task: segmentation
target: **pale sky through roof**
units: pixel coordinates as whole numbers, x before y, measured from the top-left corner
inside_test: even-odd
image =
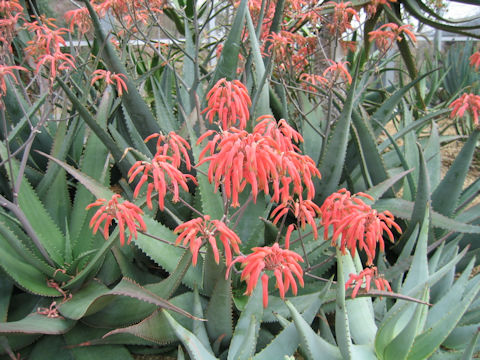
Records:
[[[475,14],[479,15],[480,10],[480,6],[470,5],[449,1],[447,14],[446,15],[447,18],[455,18],[455,19],[474,16]]]

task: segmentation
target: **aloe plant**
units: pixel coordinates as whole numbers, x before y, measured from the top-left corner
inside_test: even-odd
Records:
[[[27,73],[1,73],[1,137],[1,180],[0,273],[1,354],[33,358],[131,357],[136,353],[163,353],[192,358],[279,359],[300,353],[306,358],[467,358],[478,349],[478,276],[469,278],[478,250],[465,248],[479,232],[478,206],[469,207],[479,192],[477,181],[465,190],[463,186],[479,135],[474,131],[443,180],[440,173],[440,145],[452,139],[439,135],[436,120],[449,112],[440,106],[431,110],[420,85],[433,73],[419,74],[405,37],[397,42],[410,78],[402,75],[400,84],[376,92],[375,66],[382,72],[388,62],[381,53],[371,54],[371,33],[383,19],[400,26],[403,9],[391,3],[370,7],[362,47],[348,54],[350,65],[336,58],[314,62],[313,33],[324,31],[337,43],[345,33],[354,37],[350,20],[360,10],[347,4],[325,4],[304,19],[295,14],[294,3],[253,4],[240,0],[225,36],[217,38],[207,32],[214,20],[226,14],[226,7],[211,3],[179,2],[160,9],[156,2],[127,3],[125,9],[84,1],[86,8],[71,16],[79,24],[91,24],[95,35],[87,56],[73,45],[69,48],[76,58],[74,68],[63,44],[67,29],[56,29],[47,19],[39,18],[32,36],[19,21],[16,34],[1,46],[13,46],[4,61],[21,63]],[[160,30],[171,42],[168,51],[147,41],[139,47],[128,40],[145,37],[152,23],[137,28],[131,14],[154,21],[162,9],[184,38],[179,41],[160,23]],[[358,219],[351,216],[349,225],[333,215],[335,201],[345,201],[345,218],[353,213],[381,224],[394,244],[384,243],[383,232],[364,224],[359,237],[350,233]],[[420,19],[432,12],[419,1],[403,1],[404,9]],[[52,40],[46,53],[24,53],[22,49],[41,42],[48,33]],[[13,0],[0,13],[32,23]],[[99,19],[108,12],[117,19],[111,31],[105,31]],[[320,29],[313,20],[318,14],[332,19]],[[365,234],[375,234],[374,244],[365,245]],[[389,122],[397,127],[392,135],[385,130]],[[30,69],[27,54],[38,62]],[[370,280],[380,289],[365,289]],[[38,89],[45,91],[41,97],[31,95]],[[216,60],[216,45],[224,45]],[[456,30],[467,32],[472,28],[457,26]],[[62,64],[56,69],[49,56]]]

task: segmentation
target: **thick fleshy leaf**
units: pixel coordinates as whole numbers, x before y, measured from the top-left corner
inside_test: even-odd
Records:
[[[47,334],[54,335],[66,333],[68,331],[75,325],[75,321],[60,317],[54,318],[50,318],[44,315],[33,313],[23,319],[11,322],[0,323],[0,334]]]
[[[348,316],[350,333],[355,344],[360,345],[374,345],[375,337],[377,331],[377,327],[375,321],[371,298],[365,297],[360,297],[353,299],[347,299],[346,306]],[[359,274],[363,269],[358,253],[355,254],[355,261],[352,259],[350,254],[342,255],[342,263],[344,278],[348,278],[349,274]]]
[[[25,177],[23,176],[18,195],[18,204],[27,219],[42,245],[50,257],[57,265],[62,266],[64,261],[63,255],[64,255],[65,238],[43,205],[35,191]],[[16,178],[19,170],[19,165],[15,160],[11,160],[10,165],[14,177]],[[0,142],[0,157],[4,160],[8,158],[7,151],[3,142]]]
[[[347,149],[349,132],[353,108],[358,70],[357,68],[353,77],[353,81],[350,87],[342,112],[333,129],[324,152],[321,156],[320,165],[319,169],[322,176],[317,189],[317,198],[321,196],[322,199],[317,199],[320,203],[329,195],[337,190],[344,165],[344,161]]]
[[[202,343],[209,352],[213,354],[210,343],[206,327],[205,326],[205,322],[201,321],[193,321],[192,329],[193,333]],[[193,309],[192,314],[198,318],[204,318],[204,315],[200,298],[197,287],[195,286],[193,294]]]
[[[163,311],[166,318],[168,322],[173,329],[175,333],[187,350],[189,354],[191,359],[206,360],[211,360],[216,359],[202,344],[200,340],[194,335],[189,331],[182,326],[167,312]]]
[[[242,0],[239,5],[229,33],[225,42],[213,77],[210,83],[210,87],[214,85],[219,80],[222,78],[226,78],[228,80],[232,80],[236,78],[236,74],[239,51],[241,47],[241,36],[244,25],[244,21],[247,8],[247,0]]]
[[[249,10],[246,13],[246,21],[250,42],[251,50],[251,55],[253,58],[256,78],[255,80],[257,87],[253,95],[252,106],[252,118],[257,118],[260,116],[270,114],[269,95],[269,88],[268,83],[265,82],[268,74],[262,58],[262,53],[260,48],[251,16]],[[276,4],[277,8],[280,2],[280,0]]]
[[[75,318],[82,317],[86,314],[90,313],[94,310],[99,310],[98,305],[93,309],[91,309],[95,301],[106,301],[100,298],[107,296],[117,295],[129,297],[143,301],[154,305],[158,307],[165,308],[179,313],[190,318],[195,318],[195,317],[182,309],[176,306],[140,285],[127,278],[123,278],[113,289],[109,290],[101,285],[90,286],[84,291],[79,299],[75,299],[75,296],[64,304],[60,309],[61,313],[69,314]],[[67,304],[71,301],[71,304]]]
[[[88,346],[90,342],[102,334],[105,330],[101,329],[97,329],[86,326],[78,322],[77,325],[70,331],[64,335],[65,340],[67,347],[70,351],[73,359],[104,360],[119,360],[117,359],[133,360],[132,356],[125,346],[116,344],[114,345]],[[82,344],[85,346],[78,346],[78,344]]]
[[[344,264],[344,256],[342,256],[341,252],[337,247],[336,251],[337,255],[337,275],[335,317],[335,324],[336,340],[341,354],[344,359],[352,359],[352,345],[353,347],[350,331],[349,322],[345,299],[345,280],[343,268]]]
[[[229,346],[228,360],[245,359],[249,359],[254,355],[258,334],[260,327],[260,322],[263,316],[262,289],[262,284],[259,282],[254,290],[241,314],[234,331],[232,339]]]
[[[475,130],[470,136],[443,179],[434,191],[432,195],[432,208],[439,213],[448,217],[452,215],[457,205],[457,203],[463,188],[463,182],[469,170],[469,167],[475,152],[477,141],[480,134],[480,130]]]
[[[154,133],[158,133],[160,129],[148,106],[138,91],[136,85],[132,80],[130,75],[123,64],[122,60],[117,54],[113,46],[105,34],[98,18],[97,14],[89,2],[84,2],[87,7],[94,26],[96,38],[101,44],[102,51],[101,55],[108,69],[117,74],[123,74],[125,77],[125,81],[128,91],[124,92],[122,96],[122,100],[132,119],[142,119],[142,121],[136,121],[135,124],[140,135],[144,138]]]
[[[306,354],[307,358],[313,360],[317,359],[319,360],[323,359],[327,360],[334,359],[343,359],[339,349],[335,346],[326,341],[315,333],[308,323],[302,317],[291,303],[287,301],[286,304],[290,311],[297,330],[299,333],[301,343],[301,347]]]
[[[47,275],[37,267],[35,263],[27,262],[11,244],[9,238],[16,243],[19,244],[20,251],[22,243],[11,230],[7,227],[5,223],[0,222],[0,266],[15,282],[19,286],[29,292],[40,295],[47,296],[59,296],[60,294],[57,290],[47,285]],[[50,267],[45,263],[40,269],[44,268],[48,269]],[[23,254],[28,254],[28,251],[24,251]],[[41,262],[38,258],[37,262]]]
[[[426,359],[439,347],[456,325],[473,300],[475,299],[480,289],[480,277],[477,277],[471,280],[467,290],[463,295],[460,301],[457,302],[456,306],[447,313],[438,321],[417,337],[407,359],[415,360]]]
[[[292,322],[285,327],[269,344],[253,357],[254,360],[262,360],[281,359],[284,357],[293,355],[300,343],[300,337],[294,323]],[[327,286],[317,298],[302,314],[302,316],[308,324],[311,324],[324,300],[324,296],[331,286]]]
[[[380,199],[372,206],[378,211],[382,211],[389,210],[397,217],[404,219],[410,220],[414,207],[414,203],[403,199]],[[480,233],[480,226],[467,224],[446,217],[435,211],[431,211],[431,221],[433,226],[436,227],[447,230],[466,233]]]
[[[233,307],[231,288],[231,281],[230,277],[226,280],[224,276],[219,277],[219,278],[211,296],[209,304],[206,312],[207,322],[207,329],[210,337],[213,342],[221,338],[222,343],[228,344],[233,334],[232,305]]]
[[[416,337],[423,329],[423,325],[422,320],[428,310],[428,306],[423,304],[417,304],[413,315],[404,328],[387,346],[384,351],[384,359],[406,359]],[[426,287],[422,298],[424,301],[428,301],[428,290]]]

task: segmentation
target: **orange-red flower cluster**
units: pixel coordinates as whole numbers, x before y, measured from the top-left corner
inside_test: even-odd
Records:
[[[346,29],[353,30],[351,23],[353,18],[360,22],[360,18],[357,11],[352,7],[352,2],[349,1],[345,2],[342,1],[338,3],[334,1],[330,1],[325,5],[333,6],[334,10],[333,17],[331,21],[326,25],[332,35],[345,33]]]
[[[378,7],[382,5],[385,5],[391,9],[390,2],[397,2],[397,0],[371,0],[369,4],[367,5],[366,10],[370,17],[376,13]]]
[[[370,41],[375,40],[377,46],[380,50],[384,52],[388,50],[392,45],[394,41],[402,41],[402,33],[409,37],[412,42],[416,42],[416,38],[414,34],[411,30],[412,26],[410,25],[405,25],[399,26],[394,23],[388,23],[379,27],[377,30],[369,32],[369,37]]]
[[[234,263],[239,262],[244,266],[241,277],[241,279],[247,283],[246,295],[251,295],[256,286],[261,275],[263,290],[263,306],[267,308],[268,302],[268,285],[269,275],[265,272],[272,271],[276,279],[276,287],[278,288],[281,298],[284,299],[286,293],[291,286],[293,294],[297,295],[297,285],[293,273],[302,287],[304,286],[303,275],[303,270],[298,262],[303,262],[303,258],[298,254],[293,251],[286,249],[281,249],[277,242],[273,246],[257,247],[253,248],[252,253],[246,256],[239,256],[231,263],[226,273],[228,279],[229,272]]]
[[[351,295],[351,298],[354,299],[363,283],[365,280],[365,289],[369,293],[371,285],[371,281],[374,280],[374,283],[377,289],[383,291],[387,290],[391,292],[392,290],[390,285],[386,279],[379,275],[376,267],[368,267],[360,272],[358,275],[354,274],[350,274],[349,280],[345,283],[345,290],[352,286],[354,288]]]
[[[63,35],[67,34],[69,30],[65,28],[58,28],[54,23],[55,19],[49,19],[42,16],[39,19],[29,23],[24,23],[27,30],[35,34],[33,40],[27,42],[28,45],[25,49],[25,53],[33,58],[36,64],[36,73],[39,73],[43,66],[49,66],[50,70],[50,81],[53,83],[58,70],[66,70],[75,68],[75,60],[73,56],[62,52],[61,48],[66,45]]]
[[[163,12],[163,9],[166,3],[166,0],[95,0],[93,4],[95,10],[102,17],[109,13],[113,14],[119,22],[130,31],[136,31],[137,26],[139,23],[146,24],[151,17]]]
[[[205,216],[193,219],[182,224],[176,227],[174,231],[176,233],[180,233],[176,241],[176,245],[180,244],[183,239],[183,245],[189,244],[190,250],[193,256],[192,261],[193,265],[195,266],[197,262],[199,250],[203,243],[207,241],[211,245],[216,263],[218,264],[220,260],[220,256],[217,245],[217,236],[219,236],[224,248],[226,264],[228,267],[232,262],[232,251],[238,255],[240,252],[239,245],[241,241],[237,234],[232,230],[223,222],[219,220],[210,220],[210,215],[205,215]]]
[[[103,199],[99,199],[87,206],[86,209],[87,210],[93,207],[100,206],[100,207],[90,221],[89,227],[93,227],[93,234],[95,234],[104,220],[103,235],[106,240],[109,236],[109,228],[114,218],[117,222],[119,227],[120,242],[122,247],[125,242],[125,225],[129,232],[129,236],[127,242],[129,244],[133,235],[137,239],[137,230],[146,231],[146,226],[141,216],[143,212],[139,207],[128,201],[124,201],[123,203],[119,203],[120,195],[115,193],[110,200]]]
[[[19,20],[23,18],[23,8],[20,4],[18,0],[0,0],[0,43],[3,43],[5,45],[9,52],[12,52],[11,42],[12,42],[16,32],[16,26]]]
[[[278,123],[271,117],[262,117],[260,122],[251,133],[234,128],[220,133],[209,131],[199,138],[198,143],[202,142],[208,136],[215,134],[214,138],[209,141],[201,153],[199,165],[209,162],[208,176],[209,182],[214,182],[216,190],[222,183],[224,187],[227,198],[232,199],[232,206],[239,206],[238,194],[244,190],[246,184],[250,184],[254,201],[261,190],[268,194],[270,183],[273,189],[272,201],[289,201],[291,193],[290,184],[294,185],[292,192],[302,197],[303,189],[307,188],[307,199],[312,199],[314,195],[313,177],[320,174],[313,160],[309,157],[298,153],[298,147],[291,141],[303,141],[302,137],[283,120]],[[210,156],[204,157],[209,152]]]
[[[27,71],[28,70],[23,67],[19,66],[14,66],[0,65],[0,101],[5,94],[6,94],[7,90],[6,81],[6,77],[9,76],[18,84],[18,80],[13,72],[15,70],[23,71]],[[4,103],[0,103],[0,108],[2,108]]]
[[[119,74],[113,73],[109,71],[99,69],[93,72],[93,77],[91,81],[91,86],[98,80],[104,79],[107,84],[116,85],[119,97],[123,95],[123,90],[128,91],[126,83],[125,84],[126,76],[123,74]]]
[[[380,251],[384,252],[383,232],[386,232],[391,242],[395,239],[391,230],[392,226],[401,234],[401,229],[394,221],[393,215],[388,211],[379,213],[364,202],[360,197],[373,200],[368,194],[360,193],[351,196],[350,192],[345,189],[341,189],[327,198],[321,208],[322,218],[322,224],[324,227],[324,239],[328,239],[329,225],[333,226],[332,246],[337,246],[337,240],[341,234],[340,250],[345,254],[347,247],[353,256],[355,254],[357,246],[367,254],[367,265],[371,265],[375,257],[377,244],[378,243],[380,247]]]
[[[300,80],[302,80],[302,87],[308,91],[317,92],[319,87],[324,86],[322,85],[326,85],[330,82],[327,79],[322,76],[314,74],[303,73],[300,77]]]
[[[470,61],[470,66],[474,67],[475,71],[479,71],[478,70],[480,66],[480,51],[477,51],[471,55],[469,59]]]
[[[317,226],[315,220],[321,213],[320,207],[317,206],[313,201],[309,200],[303,200],[300,196],[295,202],[292,197],[287,202],[283,202],[274,209],[270,216],[272,218],[274,218],[273,223],[277,224],[280,219],[290,211],[295,217],[300,225],[301,229],[305,229],[307,222],[312,228],[313,233],[316,240],[318,236]]]
[[[318,39],[313,36],[306,37],[299,33],[294,33],[290,31],[283,30],[278,33],[270,33],[264,38],[264,42],[262,48],[262,53],[266,56],[272,56],[277,62],[277,68],[282,71],[295,71],[296,73],[300,73],[306,69],[309,64],[309,58],[314,54]],[[268,48],[264,49],[267,44]]]
[[[247,122],[249,119],[249,106],[251,106],[251,100],[244,84],[237,80],[229,81],[223,78],[217,82],[207,94],[206,98],[208,103],[206,108],[201,113],[207,113],[206,116],[211,124],[216,114],[218,117],[219,124],[223,130],[226,130],[237,123],[238,119],[238,126],[241,130],[245,129]]]
[[[332,84],[336,82],[338,78],[342,78],[343,80],[348,82],[350,85],[352,82],[352,78],[347,68],[348,62],[340,62],[342,61],[336,62],[332,60],[328,59],[327,59],[331,64],[330,66],[325,69],[323,73],[323,77],[325,78],[329,77],[331,80],[330,79],[330,84]]]
[[[473,116],[474,125],[478,126],[479,124],[480,99],[480,96],[472,93],[468,94],[464,92],[461,97],[453,101],[449,106],[452,110],[450,117],[452,118],[456,117],[460,117],[464,116],[465,111],[470,112]]]
[[[188,191],[187,181],[191,180],[196,183],[195,177],[189,174],[185,174],[179,169],[183,160],[186,164],[188,170],[190,170],[191,165],[188,153],[190,146],[187,141],[174,132],[170,132],[167,136],[159,134],[150,135],[145,141],[158,137],[155,157],[150,161],[137,161],[128,172],[129,182],[132,182],[137,175],[143,172],[134,192],[135,199],[139,194],[143,184],[148,183],[147,188],[147,206],[152,210],[152,194],[154,190],[158,192],[159,209],[164,210],[164,199],[170,187],[173,192],[173,202],[179,201],[179,186]]]
[[[76,26],[81,36],[87,33],[91,30],[92,26],[92,22],[89,13],[88,9],[84,7],[76,9],[65,12],[64,17],[66,22],[69,26],[70,32],[73,32],[75,27]]]

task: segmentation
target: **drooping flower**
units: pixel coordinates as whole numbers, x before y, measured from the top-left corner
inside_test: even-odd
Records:
[[[161,155],[169,155],[173,160],[172,164],[178,168],[181,166],[182,161],[184,161],[186,165],[186,169],[189,170],[191,169],[191,162],[189,157],[188,152],[191,148],[189,143],[182,137],[173,131],[171,131],[168,135],[158,134],[160,133],[155,133],[145,138],[144,142],[146,143],[152,139],[157,138],[156,149],[156,154]]]
[[[231,267],[238,262],[244,266],[240,280],[246,281],[247,287],[245,295],[251,295],[257,284],[261,275],[263,290],[263,306],[267,308],[268,302],[268,284],[269,274],[266,272],[272,272],[276,280],[276,287],[278,288],[281,298],[284,299],[286,293],[291,286],[293,294],[297,295],[297,286],[296,281],[293,275],[295,275],[300,285],[304,287],[303,274],[303,270],[298,262],[303,262],[303,258],[295,252],[288,249],[281,249],[277,242],[273,246],[257,247],[253,248],[252,253],[246,256],[239,256],[229,266],[226,273],[226,278],[228,278]]]
[[[76,26],[81,36],[87,33],[91,30],[92,26],[92,22],[89,13],[88,9],[84,7],[76,9],[65,12],[64,17],[66,22],[69,26],[70,32],[73,32]]]
[[[214,182],[216,190],[222,183],[227,198],[232,200],[232,207],[239,206],[238,195],[245,188],[246,184],[250,184],[254,202],[260,190],[269,195],[270,185],[273,190],[272,202],[287,201],[292,193],[302,196],[303,190],[307,189],[306,198],[311,200],[314,195],[313,176],[321,177],[315,163],[310,157],[300,154],[299,149],[293,142],[303,141],[301,135],[287,124],[285,120],[281,120],[277,123],[271,116],[264,116],[251,133],[233,128],[219,134],[214,131],[208,131],[198,139],[198,143],[202,142],[206,137],[215,134],[200,154],[200,161],[197,166],[209,161],[208,176],[209,182]],[[210,156],[206,156],[209,152]]]
[[[52,54],[46,54],[42,55],[37,59],[36,64],[36,71],[37,75],[40,72],[41,68],[48,65],[50,69],[50,74],[49,78],[52,84],[57,74],[57,70],[65,70],[72,69],[76,68],[74,61],[74,57],[70,54],[66,54],[59,51]]]
[[[251,185],[252,189],[252,194],[255,202],[259,189],[268,193],[269,183],[273,178],[278,178],[278,172],[277,170],[280,165],[280,155],[277,150],[277,145],[270,137],[264,137],[259,134],[252,134],[248,133],[244,130],[239,130],[235,128],[230,128],[230,130],[216,135],[207,145],[200,155],[200,161],[197,166],[209,161],[208,175],[208,179],[210,183],[214,182],[216,190],[223,183],[226,197],[232,200],[232,206],[239,206],[238,195],[245,187],[247,183]],[[207,151],[210,151],[210,156],[204,157]],[[198,140],[202,141],[203,137]]]
[[[470,61],[470,66],[474,67],[475,71],[479,71],[478,70],[480,66],[480,51],[477,51],[471,55],[469,59]]]
[[[63,36],[69,32],[69,29],[63,28],[59,28],[54,24],[55,19],[51,19],[40,15],[40,19],[29,23],[24,23],[27,30],[35,34],[33,39],[27,42],[28,45],[25,49],[25,53],[33,59],[36,64],[36,71],[37,75],[44,66],[48,66],[50,75],[49,78],[52,85],[58,70],[67,70],[76,68],[75,63],[75,59],[71,54],[63,53],[61,48],[67,45]]]
[[[372,266],[364,269],[358,275],[354,274],[350,274],[349,278],[345,284],[345,291],[350,287],[354,288],[352,292],[351,297],[353,300],[357,295],[359,290],[365,281],[365,290],[369,293],[372,279],[377,289],[383,291],[387,290],[392,292],[391,286],[387,280],[377,273],[379,272],[376,267]]]
[[[160,154],[156,154],[151,162],[145,161],[137,161],[128,172],[129,182],[132,182],[137,175],[144,172],[134,191],[134,198],[138,196],[142,186],[150,180],[154,181],[147,184],[147,206],[152,210],[152,194],[155,189],[158,193],[158,199],[160,211],[164,209],[164,199],[170,186],[173,193],[172,201],[176,202],[179,201],[179,186],[188,191],[187,181],[191,180],[196,183],[195,177],[189,174],[182,173],[175,165],[176,161],[172,156]]]
[[[386,5],[387,7],[391,8],[390,2],[395,3],[398,1],[396,0],[371,0],[369,4],[367,5],[366,10],[370,17],[376,13],[378,7],[382,5]]]
[[[113,73],[109,71],[99,69],[94,71],[92,75],[91,86],[98,80],[104,79],[107,84],[116,85],[119,97],[123,95],[123,90],[128,91],[125,81],[127,79],[125,75],[120,73],[120,74]]]
[[[344,33],[348,29],[353,30],[351,23],[353,17],[358,21],[361,21],[357,11],[352,7],[352,2],[349,1],[345,2],[341,1],[341,2],[330,1],[325,4],[328,6],[333,6],[334,10],[333,17],[331,21],[326,25],[332,35],[336,34],[340,34]]]
[[[272,138],[279,147],[281,152],[292,151],[301,151],[294,143],[299,143],[304,141],[304,140],[300,133],[288,124],[285,119],[281,119],[277,122],[272,115],[263,115],[257,119],[258,124],[254,127],[253,133]]]
[[[61,51],[61,47],[67,45],[63,36],[69,32],[69,29],[63,28],[58,28],[55,23],[55,19],[42,16],[37,20],[24,24],[28,31],[34,33],[35,35],[33,39],[27,42],[28,46],[24,49],[26,53],[34,58],[42,55],[49,54],[51,55]]]
[[[453,101],[448,107],[453,109],[450,115],[451,118],[464,116],[465,111],[467,111],[473,115],[474,121],[473,119],[474,123],[477,127],[479,124],[480,98],[480,96],[472,93],[464,93],[461,97]]]
[[[87,206],[86,209],[87,210],[93,207],[100,206],[100,207],[91,219],[89,226],[93,228],[93,234],[95,234],[104,220],[103,235],[106,240],[109,236],[109,228],[114,218],[117,222],[119,227],[120,243],[122,247],[125,242],[125,225],[129,232],[129,236],[127,242],[129,244],[133,235],[137,239],[137,230],[146,231],[146,226],[141,216],[143,212],[139,207],[128,201],[121,203],[118,200],[122,197],[118,194],[114,194],[110,200],[103,199],[99,199]]]
[[[18,80],[13,72],[14,70],[23,71],[27,71],[27,69],[23,67],[19,66],[0,65],[0,99],[5,95],[7,90],[6,81],[6,77],[8,76],[12,78],[18,84]]]
[[[388,50],[392,46],[394,41],[402,41],[402,34],[406,35],[412,42],[416,42],[416,38],[414,34],[411,30],[412,26],[410,25],[403,25],[399,26],[394,23],[388,23],[379,27],[377,30],[369,32],[369,37],[370,41],[375,40],[377,47],[384,52]]]
[[[321,214],[320,208],[314,202],[310,200],[304,200],[300,198],[294,201],[292,197],[288,202],[283,202],[274,209],[271,214],[269,218],[274,218],[273,223],[277,224],[280,219],[289,212],[293,214],[298,221],[302,229],[305,229],[307,222],[312,228],[313,233],[316,240],[318,236],[317,225],[315,219],[317,217]]]
[[[336,62],[332,60],[328,59],[327,59],[331,64],[330,66],[325,69],[322,75],[326,78],[329,77],[331,78],[331,84],[333,84],[339,77],[342,78],[350,84],[352,83],[352,78],[346,66],[349,62],[340,62],[342,61]]]
[[[193,265],[196,266],[200,247],[207,241],[211,245],[216,263],[218,264],[220,260],[220,256],[217,244],[217,237],[218,235],[223,245],[226,263],[227,267],[231,265],[232,259],[232,251],[238,255],[240,252],[239,245],[241,241],[237,234],[232,230],[223,222],[219,220],[210,220],[210,215],[205,215],[205,216],[193,219],[182,224],[176,227],[174,232],[179,234],[176,240],[176,245],[180,244],[183,239],[183,245],[189,244],[190,250],[193,256],[192,261]]]
[[[246,126],[249,116],[249,106],[251,106],[251,100],[249,96],[247,88],[239,80],[227,81],[224,77],[217,82],[207,94],[207,106],[201,113],[207,113],[206,116],[211,124],[216,114],[218,117],[219,124],[223,130],[226,130],[238,122],[238,126],[242,131]]]
[[[13,50],[11,44],[15,36],[16,30],[16,26],[19,20],[23,18],[23,8],[20,4],[18,0],[2,0],[0,3],[0,43],[4,43],[11,54]]]
[[[316,92],[318,91],[318,87],[321,87],[327,84],[328,84],[328,80],[322,76],[314,74],[303,73],[302,75],[301,73],[300,79],[302,82],[302,87],[307,90],[309,91]]]
[[[357,41],[341,40],[339,42],[342,49],[345,53],[350,51],[351,52],[356,52],[357,46]]]
[[[362,197],[373,200],[369,195],[362,193],[358,193],[352,196],[346,189],[342,189],[327,198],[321,208],[322,218],[322,224],[324,227],[324,239],[328,240],[328,235],[329,225],[333,226],[332,246],[337,246],[337,240],[341,234],[340,250],[345,254],[347,248],[354,256],[356,251],[357,246],[367,254],[367,265],[371,265],[375,257],[377,244],[378,243],[381,251],[384,251],[383,233],[385,232],[392,243],[394,239],[393,234],[390,229],[393,227],[401,234],[401,228],[395,223],[393,215],[388,211],[379,213],[364,202],[360,197]]]

